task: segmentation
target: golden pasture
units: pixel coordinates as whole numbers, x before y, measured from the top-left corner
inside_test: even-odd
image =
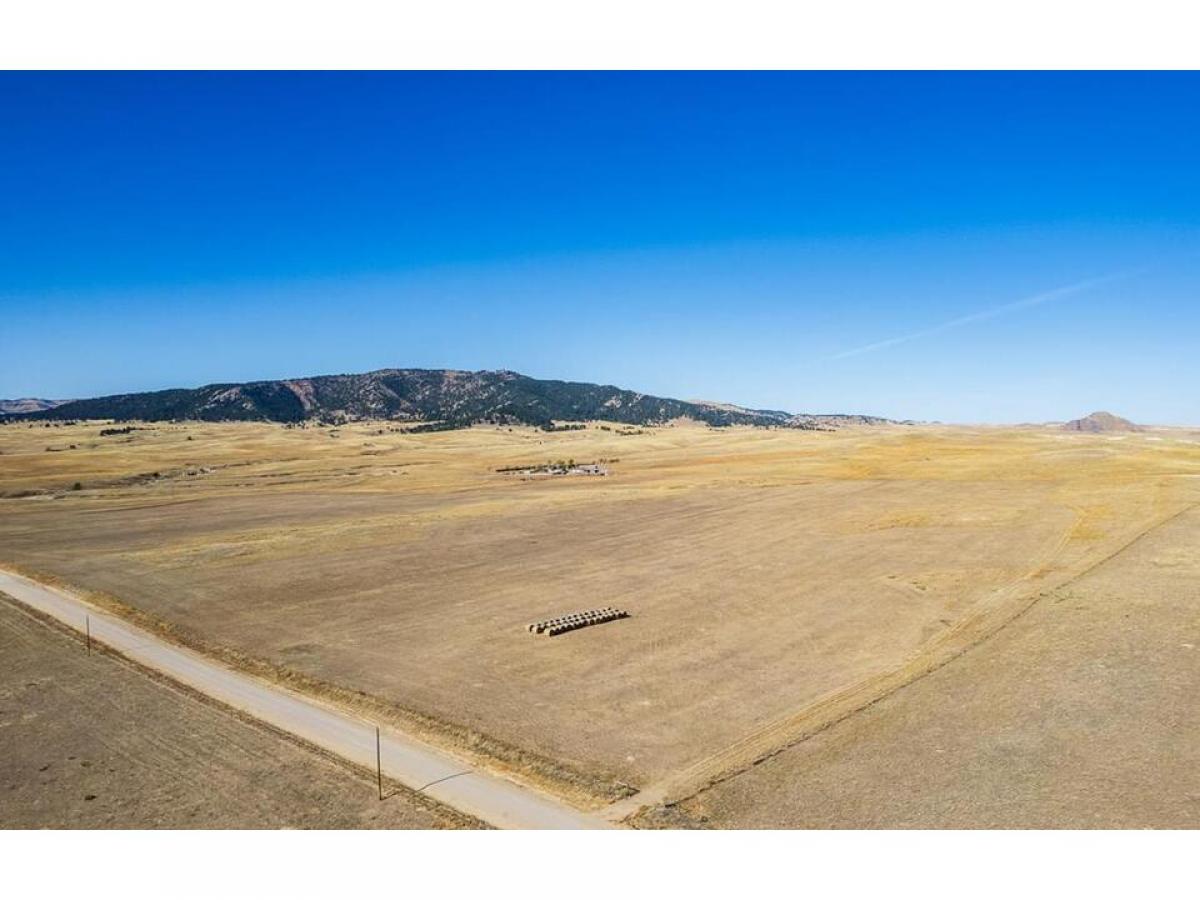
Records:
[[[289,428],[268,424],[143,424],[127,434],[100,436],[100,422],[52,428],[0,425],[0,562],[107,595],[188,639],[312,688],[389,707],[433,736],[587,803],[609,801],[630,786],[652,800],[682,797],[909,683],[1000,631],[1037,596],[1060,589],[1200,496],[1200,437],[1182,429],[1110,435],[1069,434],[1048,428],[875,427],[826,432],[708,427],[682,422],[625,435],[599,422],[569,433],[488,427],[410,435],[391,424],[366,422],[338,428]],[[632,617],[550,638],[530,635],[524,625],[547,616],[606,605],[627,608]],[[555,460],[606,461],[609,476],[515,476],[496,469]]]

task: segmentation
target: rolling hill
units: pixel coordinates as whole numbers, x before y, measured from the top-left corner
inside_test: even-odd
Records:
[[[21,414],[44,411],[62,405],[65,401],[36,398],[22,398],[18,399],[0,399],[0,414]]]

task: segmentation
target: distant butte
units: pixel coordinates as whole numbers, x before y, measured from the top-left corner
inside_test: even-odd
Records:
[[[1067,422],[1061,427],[1065,430],[1070,431],[1093,433],[1120,432],[1132,432],[1144,430],[1139,426],[1128,420],[1104,411],[1098,411],[1084,417]]]

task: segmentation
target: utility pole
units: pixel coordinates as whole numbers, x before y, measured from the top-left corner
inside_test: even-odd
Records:
[[[90,615],[85,615],[86,640],[87,646],[87,652],[90,657],[92,650],[92,645],[90,631]]]
[[[376,733],[377,765],[377,775],[378,795],[380,802],[384,799],[383,795],[382,780],[381,757],[381,748],[380,731],[377,725],[375,729]]]

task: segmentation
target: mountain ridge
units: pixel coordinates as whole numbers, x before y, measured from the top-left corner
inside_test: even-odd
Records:
[[[632,425],[660,424],[676,418],[691,418],[714,426],[747,425],[816,429],[844,424],[882,424],[890,420],[870,416],[793,414],[777,410],[754,410],[730,404],[685,401],[641,393],[609,385],[533,378],[508,370],[478,370],[388,368],[370,372],[236,383],[222,383],[76,400],[20,415],[24,419],[69,419],[249,421],[299,422],[313,420],[333,422],[366,419],[385,419],[459,427],[485,422],[553,427],[554,422],[603,420]]]
[[[43,411],[57,407],[69,401],[38,398],[17,398],[13,399],[0,399],[0,414],[23,414]]]

